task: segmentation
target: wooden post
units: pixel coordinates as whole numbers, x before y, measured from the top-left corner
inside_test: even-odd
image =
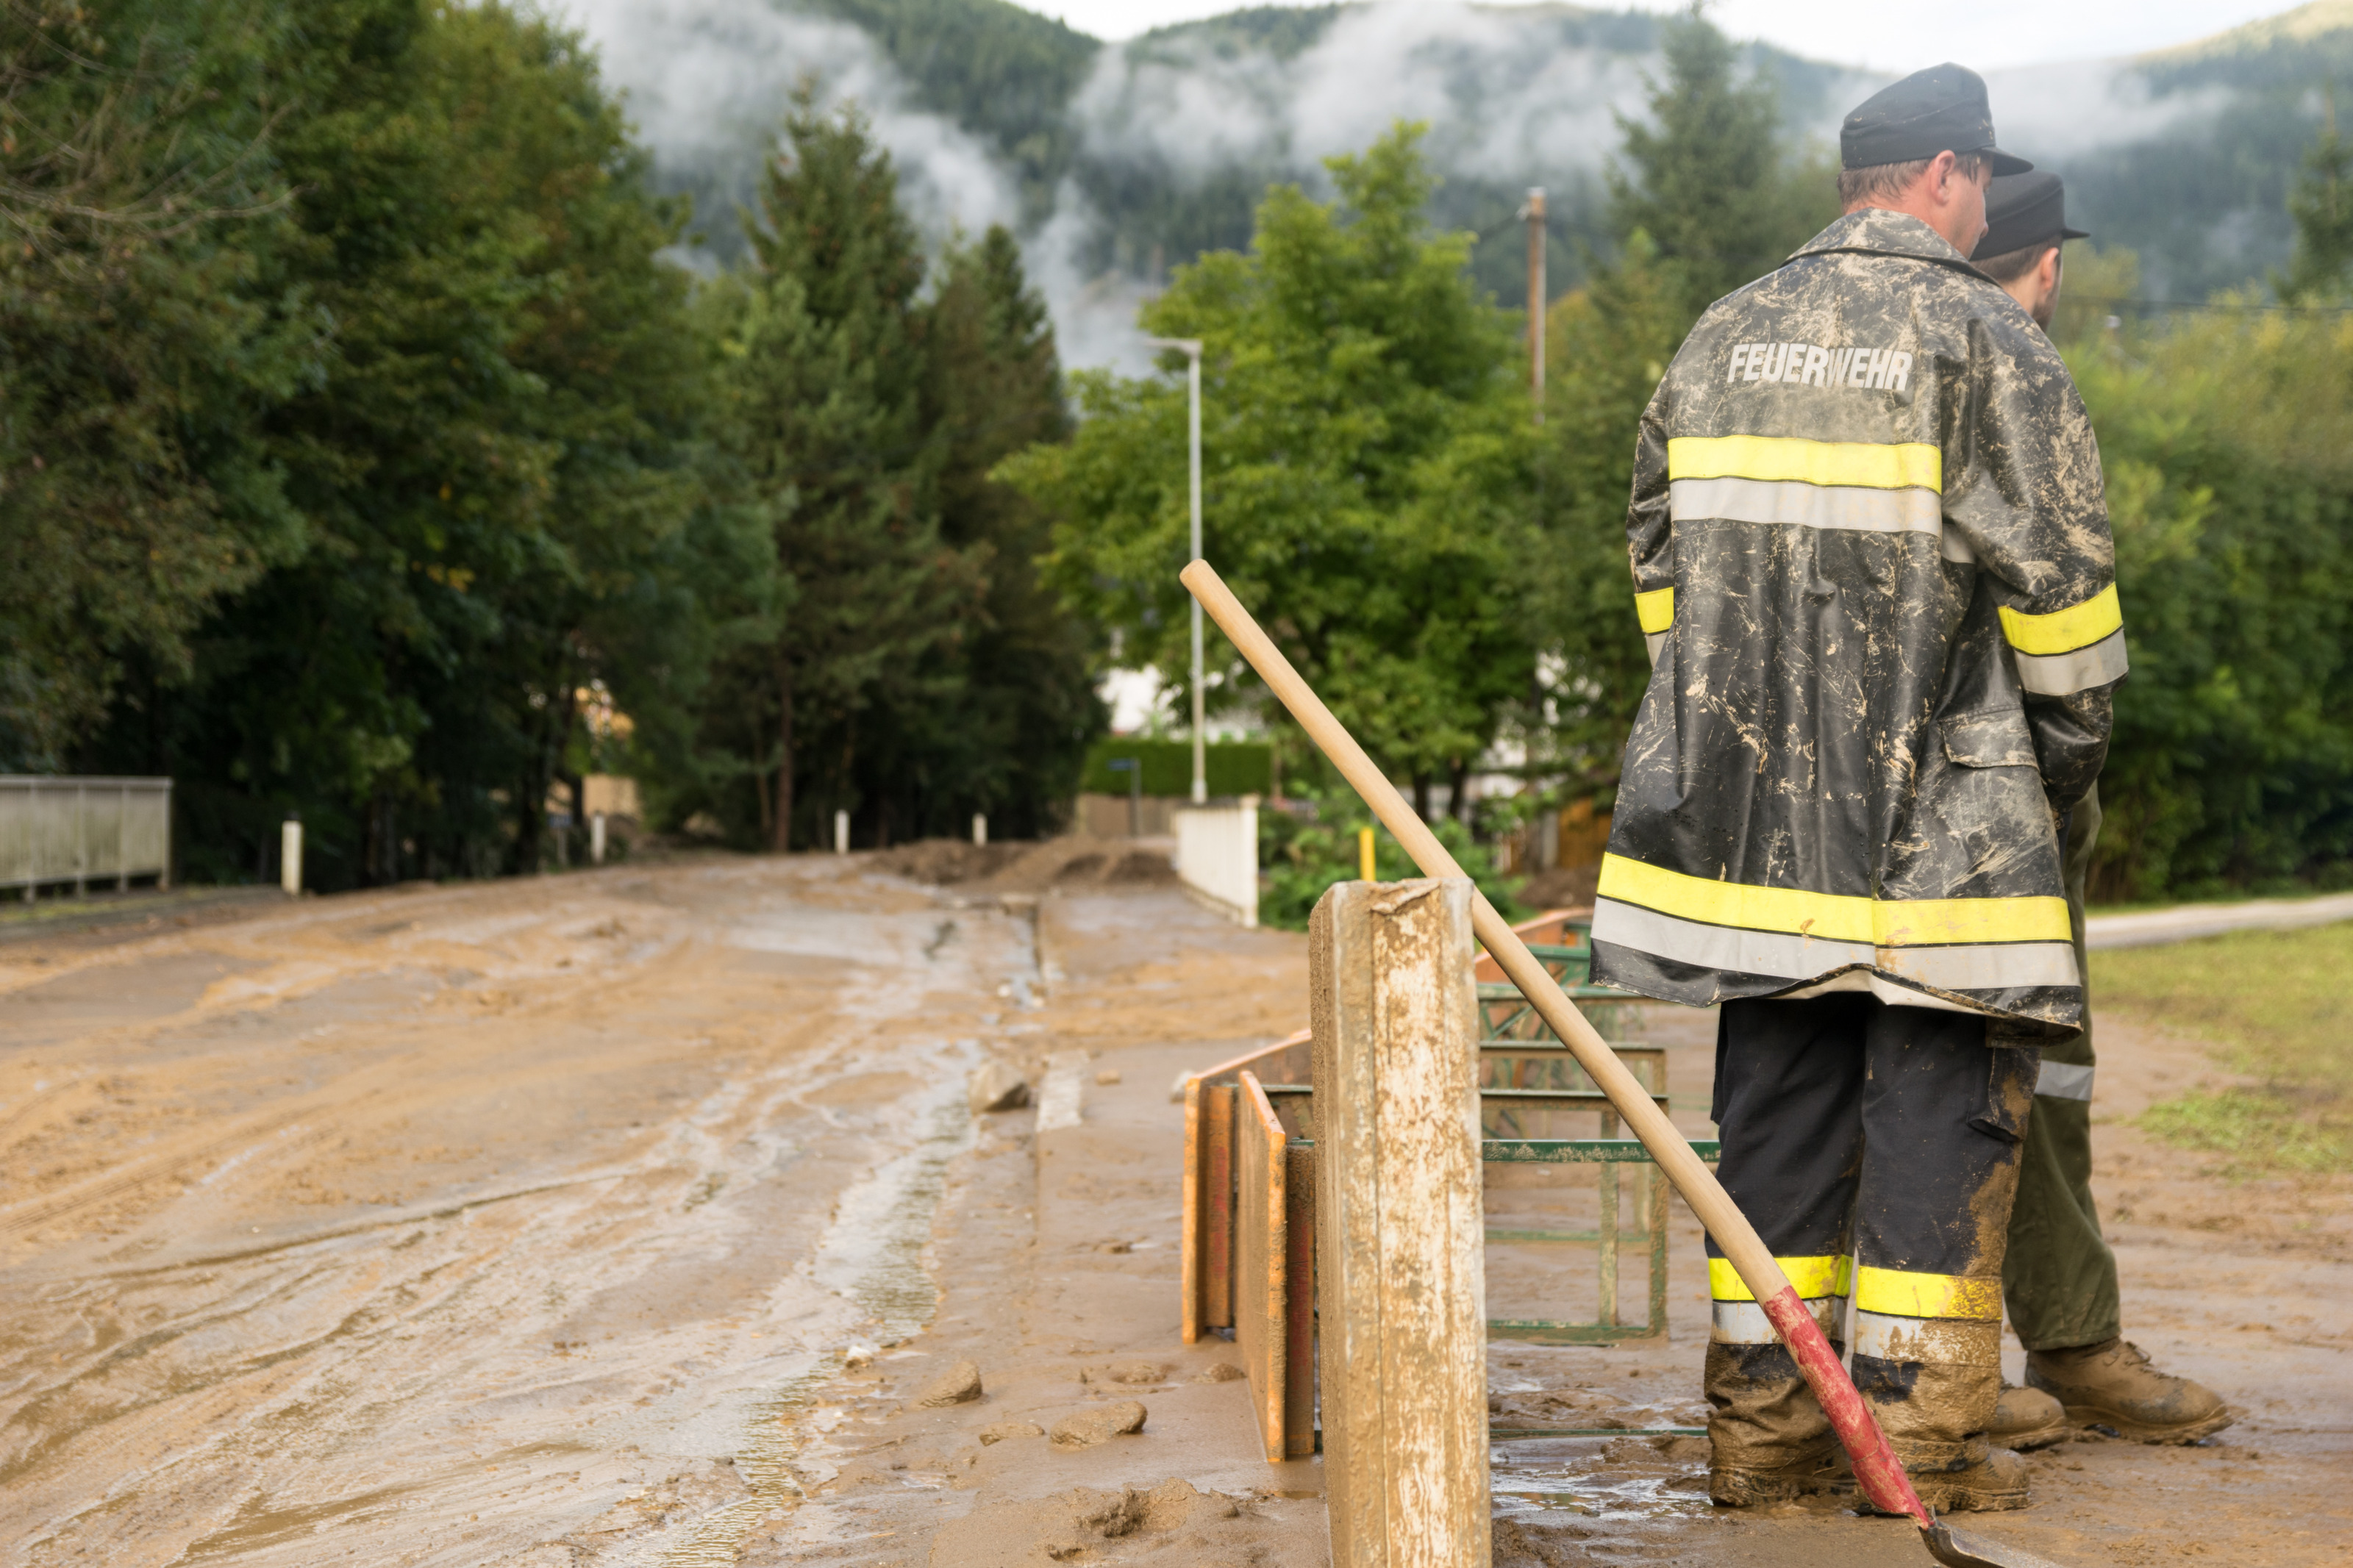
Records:
[[[1283,1456],[1287,1458],[1307,1458],[1314,1452],[1314,1158],[1313,1149],[1285,1146],[1286,1247],[1284,1326],[1286,1342],[1285,1380],[1282,1400]]]
[[[1451,879],[1388,884],[1335,883],[1312,916],[1310,955],[1316,1100],[1316,1262],[1327,1501],[1334,1568],[1460,1568],[1490,1561],[1483,1238],[1471,882]]]

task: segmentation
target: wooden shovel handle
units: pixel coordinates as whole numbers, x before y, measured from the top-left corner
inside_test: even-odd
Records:
[[[1714,1174],[1518,936],[1474,885],[1473,931],[1503,969],[1610,1101],[1712,1236],[1780,1333],[1852,1460],[1862,1489],[1882,1510],[1912,1516],[1926,1528],[1929,1519],[1873,1416],[1777,1261]],[[1195,560],[1179,579],[1427,877],[1461,878],[1465,875],[1434,834],[1308,686],[1206,561]]]

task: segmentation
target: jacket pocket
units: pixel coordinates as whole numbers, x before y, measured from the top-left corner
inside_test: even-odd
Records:
[[[1959,766],[1980,768],[2038,765],[2032,738],[2023,712],[2016,709],[2004,709],[1949,716],[1937,721],[1947,760]]]
[[[1985,1104],[1969,1121],[1979,1131],[2010,1144],[2021,1142],[2026,1129],[2041,1060],[2041,1050],[2031,1044],[1993,1046],[1989,1035],[1988,1055],[1990,1058]]]

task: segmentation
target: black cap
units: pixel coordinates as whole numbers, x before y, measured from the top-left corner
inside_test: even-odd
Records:
[[[1998,257],[2037,245],[2089,237],[2087,233],[2065,226],[2063,181],[2055,173],[2034,172],[2022,174],[1999,176],[1991,182],[1985,199],[1989,230],[1973,253],[1979,258]]]
[[[1851,170],[1929,159],[1945,151],[1986,155],[1995,175],[2026,174],[2031,163],[1997,150],[1986,87],[1981,76],[1950,61],[1914,73],[1868,99],[1846,117],[1841,129],[1841,167]]]

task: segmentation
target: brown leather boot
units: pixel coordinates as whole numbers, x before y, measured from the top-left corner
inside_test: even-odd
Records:
[[[2065,1440],[2069,1435],[2065,1410],[2057,1399],[2039,1389],[2016,1386],[2003,1382],[1987,1436],[1993,1445],[2017,1451],[2032,1450]]]
[[[2160,1373],[2137,1346],[2119,1338],[2096,1345],[2029,1352],[2026,1373],[2028,1385],[2050,1394],[2063,1405],[2067,1421],[2077,1426],[2105,1425],[2122,1436],[2153,1444],[2187,1444],[2224,1429],[2236,1419],[2216,1394],[2195,1382]]]

